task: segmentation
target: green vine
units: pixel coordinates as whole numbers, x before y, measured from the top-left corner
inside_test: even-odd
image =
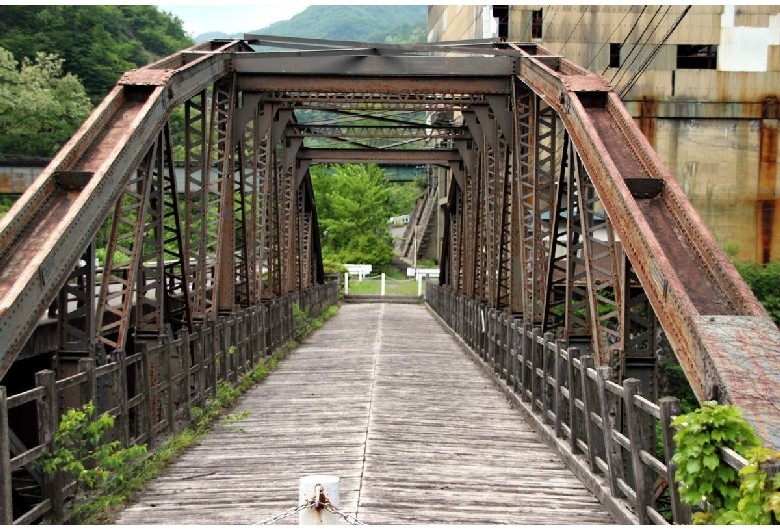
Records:
[[[131,476],[139,462],[143,460],[147,451],[145,445],[137,445],[122,449],[119,441],[100,443],[106,432],[114,426],[114,418],[106,412],[96,418],[94,404],[90,402],[78,409],[70,409],[63,414],[55,436],[54,449],[45,453],[39,462],[40,468],[47,473],[62,473],[76,481],[76,489],[71,515],[72,519],[77,522],[96,510],[102,510],[104,501],[111,496],[112,492],[123,487]]]
[[[701,407],[692,412],[680,416],[671,424],[680,428],[674,437],[677,448],[672,460],[677,464],[676,478],[680,483],[680,492],[682,500],[692,507],[705,503],[709,510],[693,514],[693,524],[770,524],[780,511],[780,473],[769,478],[765,470],[767,463],[780,459],[780,453],[772,451],[762,446],[752,427],[744,418],[740,409],[732,405],[719,405],[713,401],[702,403]],[[728,447],[746,459],[749,463],[738,472],[721,458],[720,447]]]

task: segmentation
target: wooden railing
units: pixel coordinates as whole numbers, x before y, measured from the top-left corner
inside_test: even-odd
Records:
[[[293,314],[295,304],[315,318],[324,306],[338,304],[338,282],[333,282],[298,293],[292,293],[261,306],[246,309],[207,325],[193,334],[181,333],[131,355],[117,352],[110,363],[96,367],[94,359],[80,359],[76,375],[57,380],[53,371],[43,370],[35,375],[35,388],[9,397],[4,386],[0,386],[0,524],[27,524],[42,520],[54,524],[67,521],[69,509],[68,497],[75,491],[75,482],[68,482],[57,473],[44,473],[33,463],[52,448],[61,413],[68,408],[77,408],[91,401],[95,403],[97,415],[107,411],[116,418],[111,438],[120,441],[123,447],[145,443],[150,453],[165,439],[193,423],[192,407],[203,407],[209,399],[214,397],[221,382],[237,383],[241,377],[299,334]],[[42,487],[41,501],[24,513],[14,515],[12,474],[25,467]],[[8,412],[25,408],[24,414],[37,424],[37,445],[21,449],[9,439]]]
[[[429,283],[426,290],[426,302],[480,359],[483,366],[542,436],[557,449],[560,456],[578,477],[598,498],[619,524],[690,524],[690,508],[681,502],[674,476],[676,469],[671,460],[674,450],[672,419],[681,412],[679,401],[673,397],[664,397],[656,404],[641,396],[638,379],[626,379],[621,386],[614,382],[610,367],[595,367],[593,358],[555,340],[551,333],[542,334],[540,330],[443,287]],[[732,451],[723,449],[726,461],[738,470],[746,462]],[[656,454],[656,423],[660,424],[663,449],[662,454]],[[668,485],[668,500],[662,507],[658,492]]]

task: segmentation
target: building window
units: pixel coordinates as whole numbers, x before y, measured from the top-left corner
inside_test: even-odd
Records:
[[[677,45],[677,53],[676,68],[681,69],[717,69],[717,45]]]
[[[531,28],[531,35],[532,39],[542,39],[543,10],[541,9],[532,11]]]
[[[509,27],[509,5],[494,5],[492,8],[493,16],[497,21],[497,36],[501,41],[505,41],[508,39]]]
[[[610,43],[609,58],[609,67],[616,68],[620,68],[620,56],[621,44],[617,43]]]

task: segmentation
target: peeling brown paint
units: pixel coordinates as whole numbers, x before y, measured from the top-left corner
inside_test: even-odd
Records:
[[[771,251],[774,232],[775,212],[777,206],[776,191],[777,161],[778,125],[777,114],[777,99],[773,97],[765,99],[760,126],[759,157],[759,166],[757,196],[758,236],[760,243],[760,254],[762,263],[767,263],[772,259]]]

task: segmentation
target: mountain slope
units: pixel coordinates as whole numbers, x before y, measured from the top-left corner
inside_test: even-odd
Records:
[[[417,42],[424,41],[427,36],[427,5],[313,5],[288,20],[276,22],[266,27],[248,33],[293,37],[374,42],[402,42],[412,40]],[[232,35],[219,32],[209,32],[195,37],[196,42],[217,38],[240,38],[244,34]]]

